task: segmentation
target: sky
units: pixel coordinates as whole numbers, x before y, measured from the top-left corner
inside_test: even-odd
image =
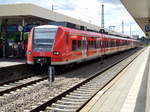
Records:
[[[55,12],[61,13],[74,18],[91,23],[97,25],[97,26],[101,26],[101,5],[104,4],[104,13],[105,17],[104,18],[105,28],[111,28],[108,26],[114,26],[116,27],[111,27],[113,31],[121,32],[122,30],[122,21],[124,21],[124,33],[128,35],[130,35],[130,25],[131,27],[131,34],[134,35],[144,36],[144,34],[140,27],[138,25],[122,4],[120,1],[121,0],[0,0],[0,4],[4,4],[21,3],[32,3],[48,9],[51,10],[52,10],[52,4]]]

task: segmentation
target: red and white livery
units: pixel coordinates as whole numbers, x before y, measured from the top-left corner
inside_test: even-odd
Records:
[[[38,64],[38,63],[42,64],[46,64],[54,66],[65,65],[82,62],[100,57],[103,55],[107,55],[110,54],[115,53],[133,48],[137,46],[138,42],[137,40],[127,39],[128,38],[115,37],[115,36],[98,33],[88,31],[84,31],[68,28],[62,26],[46,25],[42,25],[44,26],[39,26],[32,29],[29,35],[28,41],[27,52],[27,63],[30,64]]]

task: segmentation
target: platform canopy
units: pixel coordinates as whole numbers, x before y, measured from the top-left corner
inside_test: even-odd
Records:
[[[63,21],[73,23],[77,25],[84,26],[88,28],[86,29],[96,30],[97,32],[100,28],[99,26],[86,22],[85,22],[81,20],[70,17],[56,12],[46,9],[36,5],[28,3],[23,3],[19,4],[0,4],[0,24],[2,24],[6,18],[8,20],[7,23],[8,24],[18,24],[22,25],[22,23],[29,24],[38,23],[43,24],[47,24],[48,22],[55,21]]]
[[[128,11],[139,25],[145,34],[150,38],[150,0],[121,0],[121,1]]]

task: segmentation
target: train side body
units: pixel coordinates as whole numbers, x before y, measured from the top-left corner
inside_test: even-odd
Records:
[[[30,64],[36,64],[38,63],[43,64],[54,65],[52,66],[66,65],[73,63],[77,63],[89,60],[100,57],[100,56],[105,55],[116,53],[122,51],[133,48],[137,46],[138,41],[130,39],[125,39],[103,34],[91,32],[77,30],[59,26],[46,25],[33,28],[30,33],[28,41],[27,54],[27,63]],[[51,44],[47,43],[50,42]]]

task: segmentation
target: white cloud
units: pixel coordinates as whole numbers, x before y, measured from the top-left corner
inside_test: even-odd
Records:
[[[19,4],[20,4],[24,2],[20,2],[18,1],[14,3]]]
[[[107,28],[112,25],[115,26],[116,26],[115,30],[121,32],[122,28],[122,21],[124,21],[124,25],[125,33],[129,35],[130,33],[130,23],[132,27],[132,31],[134,35],[135,33],[141,35],[141,36],[144,35],[144,34],[134,20],[127,11],[121,3],[114,4],[109,2],[105,3],[103,2],[105,6],[105,27]],[[76,2],[75,2],[77,7],[75,7],[75,9],[71,11],[69,10],[64,10],[58,9],[57,11],[65,14],[69,16],[71,16],[85,21],[90,22],[96,25],[99,25],[100,27],[101,21],[101,15],[100,17],[101,11],[101,4],[103,3],[96,0],[76,0]]]

